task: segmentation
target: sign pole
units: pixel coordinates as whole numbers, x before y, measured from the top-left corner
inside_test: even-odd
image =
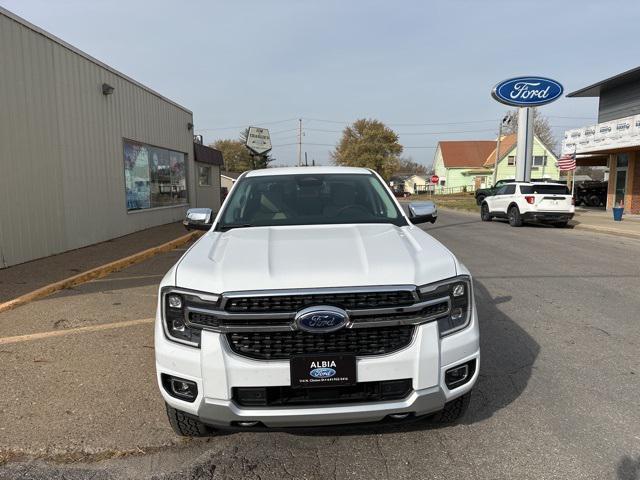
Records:
[[[516,158],[516,173],[515,177],[516,181],[531,181],[532,156],[533,150],[533,140],[534,136],[533,129],[533,109],[530,107],[519,108],[518,117],[517,149]]]

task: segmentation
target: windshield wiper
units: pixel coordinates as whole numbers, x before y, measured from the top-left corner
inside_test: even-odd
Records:
[[[219,226],[219,230],[224,232],[232,229],[239,228],[245,228],[254,227],[255,225],[250,224],[246,223],[248,224],[231,224],[221,225]]]

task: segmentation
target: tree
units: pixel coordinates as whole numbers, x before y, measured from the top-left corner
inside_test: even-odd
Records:
[[[534,134],[547,146],[553,151],[555,151],[557,144],[557,140],[547,118],[540,114],[537,108],[533,108],[534,130]],[[518,109],[507,112],[511,117],[511,122],[503,128],[503,134],[508,134],[517,133],[518,127]]]
[[[224,164],[224,170],[232,172],[242,172],[251,169],[252,163],[251,155],[250,154],[244,143],[239,140],[227,139],[220,139],[209,146],[216,149],[222,153]]]
[[[245,145],[248,129],[246,129],[240,132],[239,140],[227,139],[222,139],[218,140],[209,146],[218,150],[222,153],[224,164],[224,170],[232,172],[241,172],[254,169],[262,168],[266,168],[270,162],[274,160],[269,154],[259,156],[253,155]]]
[[[380,174],[386,181],[397,171],[399,163],[399,157],[404,148],[398,143],[398,137],[396,133],[381,122],[373,119],[359,119],[343,130],[341,139],[331,155],[334,165],[371,168]]]
[[[427,176],[429,172],[427,168],[423,165],[414,161],[411,157],[403,157],[399,159],[398,169],[394,173],[394,175],[412,175],[414,174],[422,176]]]

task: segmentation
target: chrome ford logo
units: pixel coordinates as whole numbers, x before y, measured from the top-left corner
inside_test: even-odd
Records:
[[[531,76],[533,77],[518,77],[505,80],[494,87],[492,95],[495,100],[508,105],[522,107],[540,106],[551,102],[559,98],[563,92],[563,87],[558,81],[543,77]]]
[[[347,325],[349,318],[347,312],[340,308],[329,306],[316,306],[303,309],[296,314],[295,320],[297,327],[301,330],[314,333],[323,333],[332,332],[340,329]]]
[[[336,370],[332,368],[316,368],[310,371],[310,375],[315,378],[330,378],[336,375]]]

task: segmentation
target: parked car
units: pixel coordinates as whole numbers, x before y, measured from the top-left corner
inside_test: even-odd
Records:
[[[481,220],[490,221],[494,218],[507,218],[511,226],[518,227],[527,221],[536,221],[548,223],[561,227],[566,227],[569,221],[574,215],[575,208],[573,204],[573,199],[566,185],[559,183],[519,182],[512,182],[504,185],[492,196],[484,199],[481,208]]]
[[[507,179],[505,180],[498,180],[494,186],[486,188],[477,189],[475,193],[475,197],[477,205],[481,205],[483,201],[486,197],[491,196],[495,194],[497,190],[507,183],[514,182],[516,179]]]
[[[470,272],[448,249],[416,225],[434,220],[436,214],[434,202],[411,203],[406,214],[380,177],[369,169],[338,167],[305,167],[256,170],[241,175],[216,218],[207,222],[206,210],[187,215],[187,225],[208,231],[175,264],[161,282],[155,324],[155,350],[157,379],[171,425],[178,435],[201,436],[216,428],[288,427],[402,420],[430,414],[435,422],[449,423],[464,414],[478,376],[480,356],[478,321]]]
[[[583,204],[587,206],[598,207],[606,205],[606,199],[607,195],[608,183],[600,181],[586,181],[576,185],[574,193],[575,205],[579,205]]]

